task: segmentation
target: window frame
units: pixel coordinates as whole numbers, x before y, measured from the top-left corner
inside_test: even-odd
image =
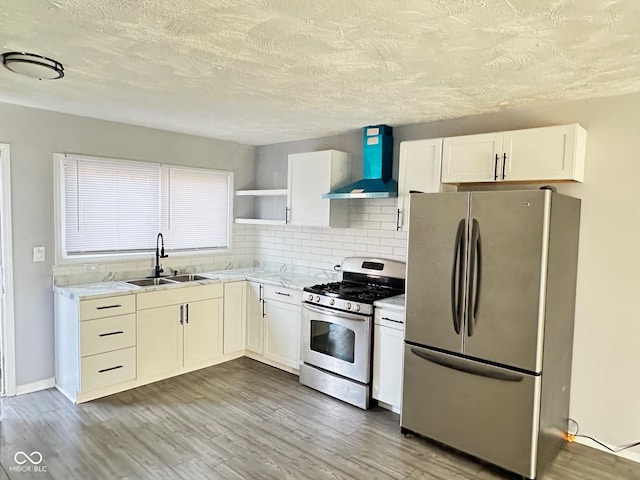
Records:
[[[150,261],[155,253],[155,249],[126,253],[121,252],[79,255],[68,255],[64,247],[65,211],[63,202],[64,182],[64,160],[68,158],[79,157],[93,160],[129,163],[145,163],[157,165],[159,170],[166,166],[197,171],[201,170],[227,175],[228,189],[227,234],[226,247],[217,248],[180,250],[168,250],[171,257],[180,257],[221,255],[228,254],[232,249],[233,227],[234,172],[207,168],[156,162],[149,162],[141,160],[133,160],[68,153],[54,153],[54,215],[55,245],[55,265],[70,265],[121,262],[141,260]],[[137,267],[143,268],[147,267],[146,263]],[[88,270],[83,271],[97,271],[94,269]],[[160,216],[160,209],[157,214]]]

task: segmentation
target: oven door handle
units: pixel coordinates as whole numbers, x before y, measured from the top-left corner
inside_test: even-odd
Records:
[[[354,320],[366,321],[370,316],[368,315],[360,315],[336,310],[332,309],[327,309],[320,307],[313,306],[306,303],[302,303],[303,307],[308,310],[325,315]]]

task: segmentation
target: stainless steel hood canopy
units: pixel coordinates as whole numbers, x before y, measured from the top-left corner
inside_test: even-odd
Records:
[[[392,128],[386,125],[364,127],[363,152],[363,175],[362,179],[323,195],[322,198],[333,199],[370,198],[389,198],[398,196],[398,186],[396,181],[392,179],[393,145]]]

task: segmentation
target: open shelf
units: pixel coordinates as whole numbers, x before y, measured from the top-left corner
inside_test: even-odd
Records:
[[[248,224],[271,225],[285,225],[287,221],[283,220],[260,219],[248,218],[236,218],[234,223],[243,224]]]
[[[263,190],[237,190],[236,193],[237,196],[287,196],[287,189],[265,189]]]

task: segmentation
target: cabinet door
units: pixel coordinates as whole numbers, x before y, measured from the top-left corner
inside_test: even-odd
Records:
[[[374,329],[374,348],[373,371],[373,398],[399,408],[401,404],[402,392],[403,358],[404,345],[403,336],[403,331],[375,324]]]
[[[299,369],[300,349],[300,335],[301,307],[281,302],[270,301],[265,303],[266,310],[265,325],[265,342],[264,357],[295,369]]]
[[[179,305],[168,306],[137,311],[137,375],[139,379],[143,379],[156,376],[171,375],[182,366],[182,326],[180,322],[180,312]]]
[[[220,298],[193,302],[185,305],[184,342],[184,367],[197,365],[216,358],[223,354],[223,302]]]
[[[340,186],[349,182],[350,174],[350,166],[348,154],[341,152],[331,150],[288,155],[288,196],[287,200],[288,216],[288,223],[301,226],[336,227],[343,227],[348,226],[348,217],[349,201],[323,199],[322,194],[327,193],[335,186]]]
[[[247,307],[246,306],[246,281],[238,282],[226,283],[224,287],[224,354],[244,350],[245,346],[245,328]]]
[[[418,191],[426,193],[435,193],[440,192],[440,186],[442,151],[442,139],[428,139],[430,140],[407,141],[400,143],[398,191],[398,227],[406,231],[408,226],[409,212],[409,197],[410,191]]]
[[[501,165],[496,159],[496,154],[501,160],[502,154],[502,147],[503,133],[485,134],[446,138],[443,142],[442,173],[442,183],[492,182],[496,181],[496,174],[499,178]]]
[[[262,285],[258,283],[249,282],[247,290],[247,318],[246,341],[246,349],[262,355],[263,353],[263,327],[262,302]]]
[[[512,181],[570,180],[577,180],[582,181],[574,170],[574,163],[576,159],[576,135],[579,127],[575,124],[561,126],[530,129],[504,133],[504,150],[507,155],[505,165],[503,180]]]

